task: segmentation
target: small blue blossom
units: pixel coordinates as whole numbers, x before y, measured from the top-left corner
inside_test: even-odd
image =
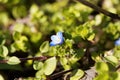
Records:
[[[120,46],[120,37],[119,39],[115,41],[115,45],[118,46]]]
[[[50,45],[51,46],[61,45],[64,41],[64,38],[62,32],[57,32],[57,34],[56,35],[52,35],[51,38],[52,42],[51,40]]]

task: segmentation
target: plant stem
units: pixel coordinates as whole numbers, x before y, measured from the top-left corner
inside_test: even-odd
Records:
[[[44,56],[40,57],[36,57],[28,58],[18,58],[22,61],[31,60],[46,60],[48,58]]]
[[[74,0],[77,1],[95,10],[96,11],[100,12],[107,16],[111,17],[111,18],[120,20],[120,16],[117,14],[112,13],[101,8],[85,0]]]
[[[48,80],[52,80],[57,78],[67,73],[72,71],[74,69],[69,69],[71,70],[62,71],[54,74],[49,77]]]

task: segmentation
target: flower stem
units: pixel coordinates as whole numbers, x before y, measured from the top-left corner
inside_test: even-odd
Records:
[[[54,74],[49,77],[48,80],[52,80],[57,78],[67,73],[72,71],[74,69],[69,69],[71,70],[62,71]]]
[[[112,13],[101,8],[85,0],[74,0],[77,1],[95,10],[96,11],[100,12],[107,16],[111,17],[112,19],[116,19],[120,20],[120,16],[117,14]]]

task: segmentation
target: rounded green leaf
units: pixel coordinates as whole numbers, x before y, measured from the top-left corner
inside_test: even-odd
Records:
[[[20,40],[16,40],[14,44],[13,42],[14,47],[18,50],[20,50],[24,51],[24,52],[28,50],[29,48],[28,38],[25,36],[21,36]]]
[[[118,64],[118,59],[114,56],[106,56],[105,59],[110,63],[115,66]]]
[[[15,18],[19,18],[24,17],[27,15],[27,11],[25,6],[21,5],[17,6],[14,6],[12,9],[12,13]]]
[[[15,40],[19,40],[21,36],[21,33],[16,31],[13,33],[13,39]]]
[[[0,37],[0,45],[4,45],[6,41],[3,37]],[[0,34],[0,36],[1,36],[1,35]]]
[[[40,47],[41,54],[42,53],[48,52],[49,48],[49,43],[50,42],[46,41],[45,42],[44,41]]]
[[[53,72],[56,68],[57,62],[56,57],[52,57],[52,58],[47,59],[44,64],[44,71],[45,75],[49,75],[53,73]]]
[[[17,22],[14,26],[13,30],[18,32],[22,33],[22,32],[24,28],[24,24],[18,23]]]
[[[104,72],[109,70],[108,65],[104,62],[97,62],[95,65],[97,71],[100,72]]]
[[[80,35],[84,40],[85,38],[86,37],[87,37],[88,32],[89,32],[87,28],[83,28],[80,33]]]
[[[4,80],[3,76],[0,74],[0,80]]]
[[[110,78],[109,76],[110,79],[108,80],[120,80],[120,73],[118,72],[113,72],[111,73],[110,74]]]
[[[20,63],[22,61],[18,60],[20,59],[18,58],[14,56],[9,58],[7,63],[11,65],[15,65]]]
[[[94,39],[95,35],[93,32],[87,39],[87,40],[91,40],[90,41]]]
[[[84,72],[82,70],[78,69],[79,70],[74,70],[72,73],[72,77],[71,75],[70,80],[79,80],[82,76],[83,78]]]
[[[44,55],[53,56],[55,56],[57,53],[56,54],[57,50],[57,49],[53,47],[49,47],[49,52]]]
[[[96,80],[112,80],[114,79],[109,79],[110,76],[109,75],[107,72],[103,72],[105,73],[102,73],[98,75],[93,79]]]
[[[40,41],[41,37],[42,39],[42,35],[39,31],[38,33],[32,33],[31,36],[30,40],[34,43],[38,43],[36,42]]]
[[[0,46],[0,56],[2,57],[6,57],[8,55],[8,51],[7,47],[3,46]]]
[[[30,13],[33,14],[35,14],[38,10],[39,12],[39,9],[37,5],[33,4],[30,9]]]
[[[38,78],[34,80],[46,80],[46,77],[42,68],[41,70],[37,71],[35,77]]]
[[[0,14],[0,24],[5,25],[9,23],[9,20],[8,13],[7,13],[3,11],[1,11]],[[2,1],[3,1],[4,0],[2,0]]]
[[[33,65],[33,67],[35,70],[39,70],[42,69],[43,65],[43,63],[41,62],[35,61]]]
[[[68,63],[68,59],[64,57],[62,57],[61,59],[60,57],[60,62],[64,69],[67,70],[71,68],[71,67]]]

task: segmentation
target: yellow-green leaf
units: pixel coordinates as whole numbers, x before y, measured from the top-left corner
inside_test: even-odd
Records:
[[[52,57],[52,58],[47,59],[44,64],[44,73],[47,75],[49,75],[53,73],[56,68],[57,62],[56,57]]]
[[[15,65],[20,63],[22,61],[18,60],[20,59],[18,58],[14,56],[9,58],[7,63],[11,65]]]

